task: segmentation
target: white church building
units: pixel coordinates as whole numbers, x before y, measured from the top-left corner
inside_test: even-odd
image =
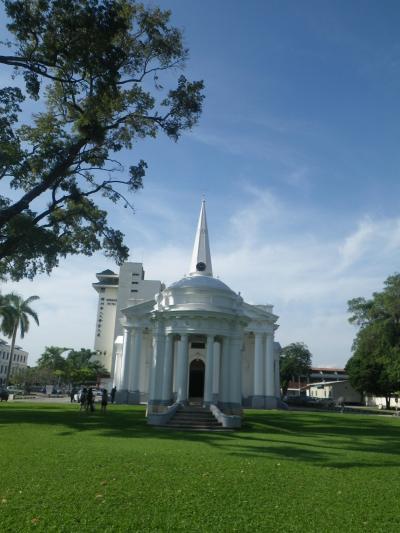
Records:
[[[98,282],[93,285],[99,294],[99,298],[95,347],[98,359],[110,370],[112,383],[117,389],[116,402],[134,404],[147,403],[147,414],[150,424],[166,424],[177,410],[191,404],[202,405],[201,409],[210,411],[225,426],[239,426],[243,407],[270,409],[280,407],[280,390],[279,367],[280,345],[273,340],[278,318],[273,312],[272,305],[249,305],[242,297],[213,275],[205,208],[203,200],[196,234],[189,274],[166,288],[160,281],[145,280],[142,263],[124,263],[118,275],[109,270],[97,274]]]

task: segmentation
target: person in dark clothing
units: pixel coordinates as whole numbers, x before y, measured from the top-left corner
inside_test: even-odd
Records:
[[[112,405],[113,404],[115,400],[116,390],[116,386],[114,386],[111,391],[110,397],[111,401]]]
[[[72,404],[74,402],[74,398],[76,393],[75,389],[72,389],[70,393],[70,400]]]
[[[87,400],[86,405],[87,405],[86,409],[91,411],[92,413],[94,410],[94,397],[92,388],[89,388],[87,392]]]
[[[101,412],[105,413],[108,402],[108,391],[105,389],[102,390],[101,405]]]

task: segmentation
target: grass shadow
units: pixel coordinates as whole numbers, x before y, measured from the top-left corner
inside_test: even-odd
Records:
[[[317,465],[325,464],[333,468],[345,468],[370,466],[385,467],[400,466],[400,420],[351,415],[313,413],[257,411],[250,410],[245,412],[244,424],[241,430],[230,433],[179,431],[172,429],[158,429],[147,425],[144,408],[139,406],[111,406],[106,414],[80,412],[78,406],[42,404],[14,404],[0,407],[0,426],[28,424],[59,427],[58,435],[62,438],[67,438],[77,432],[95,432],[99,436],[128,439],[154,439],[161,440],[197,442],[220,448],[224,453],[234,456],[249,457],[273,457],[279,459],[308,462]]]

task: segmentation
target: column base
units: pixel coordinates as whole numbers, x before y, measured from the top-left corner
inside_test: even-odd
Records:
[[[252,408],[257,409],[274,409],[278,408],[279,399],[273,396],[267,396],[255,395],[250,398],[250,404]]]
[[[219,408],[224,414],[229,415],[236,415],[241,416],[242,414],[242,406],[240,403],[224,402],[219,402],[218,405]]]
[[[137,405],[140,404],[140,391],[128,391],[128,395],[127,402],[129,404]]]
[[[126,390],[117,390],[115,396],[115,403],[120,404],[127,404],[128,402],[128,398],[129,394],[128,390],[124,389]]]
[[[265,399],[265,409],[277,409],[278,407],[278,398],[277,398],[273,396],[266,396]]]
[[[139,391],[120,390],[116,392],[115,399],[115,403],[122,404],[126,404],[137,405],[141,403],[140,401],[141,397],[140,391]]]
[[[261,395],[255,395],[251,397],[251,401],[250,404],[252,408],[257,409],[264,409],[265,407],[265,396]]]

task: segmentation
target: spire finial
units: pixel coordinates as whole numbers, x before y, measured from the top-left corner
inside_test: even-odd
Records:
[[[212,276],[212,268],[208,232],[205,207],[205,199],[203,194],[199,219],[197,229],[194,245],[189,275],[201,275]]]

